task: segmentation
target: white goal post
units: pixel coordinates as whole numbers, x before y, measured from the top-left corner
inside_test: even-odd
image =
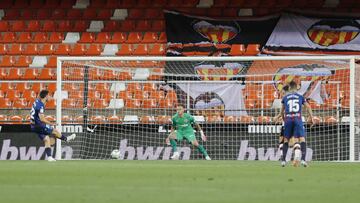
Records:
[[[309,99],[318,123],[312,128],[306,124],[306,115],[303,109],[304,121],[308,139],[308,159],[323,161],[358,161],[360,156],[359,119],[360,98],[356,86],[360,81],[360,71],[355,56],[270,56],[248,57],[134,57],[57,57],[57,90],[54,96],[56,100],[56,125],[58,130],[69,133],[69,126],[79,127],[77,139],[72,145],[56,140],[56,159],[64,158],[63,148],[68,147],[72,149],[71,155],[64,159],[109,159],[112,150],[119,149],[121,153],[120,159],[169,159],[172,149],[164,144],[170,125],[169,119],[175,112],[176,105],[183,105],[188,112],[195,116],[209,138],[209,142],[203,143],[212,158],[220,160],[278,160],[277,139],[281,125],[276,123],[271,119],[279,112],[279,97],[282,87],[291,80],[296,80],[299,86],[299,91]],[[197,159],[202,157],[184,141],[179,144],[183,159]]]

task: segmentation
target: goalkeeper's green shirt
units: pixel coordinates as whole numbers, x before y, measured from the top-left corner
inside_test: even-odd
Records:
[[[193,135],[194,133],[194,129],[192,128],[192,124],[195,124],[195,120],[194,117],[187,113],[183,113],[183,115],[184,116],[180,117],[177,112],[172,118],[172,125],[177,131],[177,135],[183,135],[181,136],[189,135]]]

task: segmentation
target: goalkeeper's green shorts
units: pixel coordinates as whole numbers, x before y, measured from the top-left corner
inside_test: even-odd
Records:
[[[181,140],[185,139],[192,143],[192,142],[196,140],[195,134],[192,132],[193,133],[184,132],[186,133],[179,132],[181,133],[177,132],[176,140],[177,139],[179,141],[183,141]]]

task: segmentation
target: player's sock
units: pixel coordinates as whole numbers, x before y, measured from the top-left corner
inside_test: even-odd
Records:
[[[200,153],[202,153],[205,157],[208,156],[206,149],[201,145],[198,145],[197,149],[198,149]]]
[[[176,152],[177,148],[177,144],[175,140],[171,139],[170,138],[170,143],[172,147],[173,152]]]
[[[60,135],[62,136],[58,139],[64,140],[62,141],[67,141],[67,137],[63,135]]]
[[[288,149],[288,142],[284,142],[286,143],[283,143],[283,150],[282,161],[286,161],[286,157]]]
[[[51,157],[51,149],[52,148],[48,147],[46,149],[45,147],[45,152],[48,157]]]
[[[305,162],[306,154],[306,142],[301,142],[300,144],[301,148],[301,152],[302,152],[301,156],[301,160],[304,160]]]

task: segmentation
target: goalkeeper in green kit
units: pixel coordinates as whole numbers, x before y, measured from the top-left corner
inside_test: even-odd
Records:
[[[180,154],[177,150],[177,141],[183,141],[181,140],[185,139],[188,141],[198,149],[204,156],[206,160],[211,160],[211,159],[207,153],[205,148],[201,145],[198,142],[195,136],[194,130],[192,126],[192,124],[196,125],[197,128],[201,135],[201,139],[206,142],[206,137],[203,132],[199,124],[196,123],[194,117],[187,113],[184,113],[184,107],[179,105],[177,108],[177,112],[172,118],[172,124],[171,131],[170,135],[166,138],[166,143],[170,144],[172,147],[173,153],[173,157],[172,155],[171,159],[175,160],[179,159]],[[175,129],[177,130],[175,133]]]

